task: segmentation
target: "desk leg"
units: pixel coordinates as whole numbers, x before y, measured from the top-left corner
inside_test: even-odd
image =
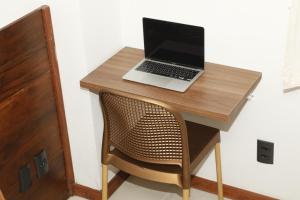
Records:
[[[223,188],[222,179],[221,162],[221,158],[220,147],[220,143],[217,143],[215,146],[215,154],[216,164],[217,176],[218,192],[218,198],[219,200],[223,200]]]

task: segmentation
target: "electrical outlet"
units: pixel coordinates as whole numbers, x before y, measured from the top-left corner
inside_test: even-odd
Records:
[[[269,164],[273,164],[274,154],[274,143],[261,140],[257,140],[257,161],[263,163]]]
[[[20,186],[20,190],[21,192],[25,192],[31,187],[32,183],[31,176],[30,167],[27,163],[27,165],[22,166],[19,171]]]
[[[37,171],[37,175],[39,179],[40,178],[47,174],[49,170],[48,162],[47,157],[47,155],[45,150],[42,150],[41,152],[34,157],[35,162]]]

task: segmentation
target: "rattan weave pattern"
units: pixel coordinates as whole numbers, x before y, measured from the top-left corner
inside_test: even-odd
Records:
[[[174,115],[167,110],[165,108],[155,104],[104,92],[101,95],[102,104],[105,109],[104,115],[108,124],[108,137],[111,145],[112,145],[123,153],[135,159],[148,162],[163,161],[173,161],[176,163],[181,163],[183,151],[182,136],[179,124]]]

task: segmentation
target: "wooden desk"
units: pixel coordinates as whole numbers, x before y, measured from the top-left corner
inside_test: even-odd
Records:
[[[199,116],[212,121],[230,125],[241,109],[246,101],[247,97],[256,86],[261,78],[261,73],[248,70],[210,63],[206,63],[205,68],[205,73],[184,93],[177,92],[152,86],[142,84],[123,80],[122,77],[130,69],[144,58],[144,54],[143,50],[133,48],[125,47],[104,63],[81,80],[80,85],[85,88],[97,93],[102,89],[111,89],[142,96],[150,98],[164,102],[173,106],[180,112],[184,114],[188,113],[195,116]],[[268,197],[244,190],[224,185],[225,197],[236,199],[256,199],[260,200],[273,198]],[[193,176],[192,181],[192,187],[210,192],[217,193],[215,183],[205,179]],[[200,120],[200,123],[210,126],[210,123],[202,123]],[[224,130],[218,126],[214,127]]]
[[[81,87],[86,88],[98,93],[101,89],[111,89],[143,96],[164,102],[173,106],[180,112],[201,116],[216,121],[227,123],[231,123],[235,117],[239,112],[246,101],[247,96],[255,87],[261,79],[261,73],[259,72],[236,68],[210,63],[205,63],[205,73],[184,93],[177,92],[152,86],[142,84],[123,80],[122,77],[130,69],[144,58],[144,54],[143,50],[133,48],[125,47],[99,67],[82,79],[80,83]]]

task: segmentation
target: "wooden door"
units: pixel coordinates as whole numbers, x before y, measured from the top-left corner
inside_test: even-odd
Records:
[[[66,124],[58,70],[54,47],[54,37],[53,37],[49,7],[43,6],[0,30],[0,187],[5,196],[6,200],[65,200],[71,195],[71,188],[74,180]],[[42,177],[37,176],[37,167],[33,158],[43,150],[46,150],[49,167],[49,172]],[[20,167],[28,166],[31,182],[28,190],[20,192]]]

